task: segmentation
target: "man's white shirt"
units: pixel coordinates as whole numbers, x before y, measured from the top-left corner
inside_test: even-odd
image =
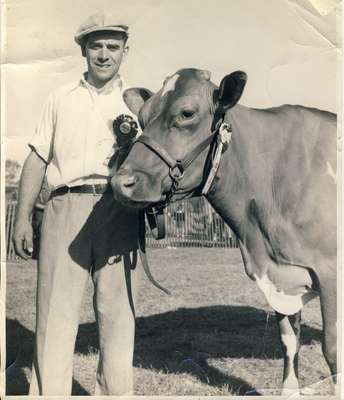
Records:
[[[133,115],[123,101],[122,94],[126,88],[119,76],[110,81],[102,89],[97,89],[89,84],[84,76],[77,82],[66,85],[51,94],[42,111],[35,134],[29,144],[47,164],[47,182],[51,189],[66,185],[75,186],[86,184],[96,184],[108,182],[110,171],[108,164],[110,158],[116,149],[116,138],[113,131],[112,123],[115,118],[121,114]]]

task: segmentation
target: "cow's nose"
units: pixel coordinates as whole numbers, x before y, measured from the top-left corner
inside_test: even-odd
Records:
[[[120,185],[125,187],[128,188],[129,188],[135,185],[138,180],[138,177],[134,174],[132,170],[126,169],[120,169],[116,174],[116,179]]]
[[[137,180],[138,179],[134,176],[127,176],[125,180],[123,180],[123,184],[125,187],[129,187],[134,186]]]

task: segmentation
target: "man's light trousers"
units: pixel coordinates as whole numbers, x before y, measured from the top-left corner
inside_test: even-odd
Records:
[[[138,219],[136,210],[127,209],[115,202],[111,194],[100,195],[68,193],[51,199],[47,204],[43,220],[40,252],[38,266],[36,345],[30,389],[30,395],[70,395],[72,386],[73,356],[83,295],[90,276],[94,284],[94,306],[99,335],[100,356],[96,379],[95,395],[119,395],[132,394],[133,381],[132,370],[135,322],[134,317],[134,305],[141,268],[137,264]]]

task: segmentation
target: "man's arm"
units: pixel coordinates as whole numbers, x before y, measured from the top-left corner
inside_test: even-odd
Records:
[[[16,252],[19,256],[25,259],[29,258],[33,250],[33,232],[30,219],[34,206],[42,185],[46,170],[47,164],[39,157],[35,151],[31,151],[24,164],[21,175],[19,191],[19,200],[17,208],[13,239]]]

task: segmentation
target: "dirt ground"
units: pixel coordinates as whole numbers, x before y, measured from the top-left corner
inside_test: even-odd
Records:
[[[170,297],[157,290],[144,276],[137,306],[137,325],[134,361],[135,373],[135,395],[186,395],[201,396],[210,395],[219,396],[242,395],[252,390],[264,395],[279,394],[282,377],[282,356],[275,316],[257,287],[245,274],[239,251],[235,249],[182,248],[148,250],[152,271],[158,281],[173,292]],[[7,264],[7,362],[9,366],[7,374],[7,394],[27,394],[33,348],[35,317],[36,266],[34,262]],[[321,352],[321,322],[319,302],[316,298],[304,308],[302,326],[302,346],[300,354],[300,379],[302,387],[312,388],[315,395],[330,395],[333,389],[328,377],[329,371]],[[76,345],[73,390],[74,395],[87,395],[93,393],[98,351],[98,340],[92,305],[92,287],[90,283],[86,293]]]

